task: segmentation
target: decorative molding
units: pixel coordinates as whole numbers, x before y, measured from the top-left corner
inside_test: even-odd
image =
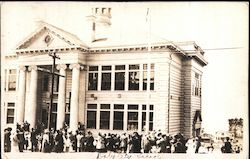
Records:
[[[69,67],[71,69],[75,69],[73,68],[80,69],[81,68],[80,64],[76,63],[74,64],[70,64]]]
[[[27,70],[26,66],[21,65],[17,67],[20,69],[18,70],[25,71]]]
[[[36,65],[32,65],[28,67],[29,72],[30,71],[34,70],[37,71],[37,66]]]
[[[56,66],[57,71],[58,70],[63,69],[64,71],[67,67],[67,65],[66,64],[60,64]]]

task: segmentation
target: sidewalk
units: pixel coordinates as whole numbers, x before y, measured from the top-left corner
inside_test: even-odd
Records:
[[[213,159],[240,159],[245,158],[247,157],[242,154],[191,154],[158,154],[160,153],[154,154],[134,154],[108,153],[103,153],[99,154],[96,152],[88,152],[68,153],[53,153],[33,152],[27,152],[21,153],[17,152],[19,153],[6,153],[2,154],[2,159],[167,159],[202,159],[206,158]]]

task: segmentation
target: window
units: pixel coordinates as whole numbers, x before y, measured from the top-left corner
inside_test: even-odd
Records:
[[[59,76],[55,75],[57,76],[54,76],[54,91],[57,92],[59,91]]]
[[[56,127],[57,121],[57,103],[53,103],[51,110],[51,127]]]
[[[113,129],[116,130],[123,130],[123,126],[124,120],[123,121],[124,117],[124,105],[120,104],[115,104],[114,107],[114,118]]]
[[[124,90],[125,88],[125,65],[119,65],[115,66],[115,90]]]
[[[153,108],[154,110],[153,105],[149,105],[149,109],[147,109],[147,105],[142,105],[142,121],[141,119],[142,125],[141,123],[142,127],[142,131],[145,131],[146,129],[146,125],[147,121],[149,124],[149,131],[152,131],[153,129]],[[147,120],[146,115],[147,117],[147,112],[149,112],[149,120],[148,122]]]
[[[111,90],[111,66],[102,66],[102,77],[101,86],[101,90]]]
[[[140,79],[139,65],[129,65],[129,90],[139,90],[139,77]]]
[[[128,130],[138,130],[138,105],[128,105],[128,120],[127,124],[128,126]]]
[[[88,77],[89,75],[88,80],[88,90],[97,90],[98,86],[98,66],[89,66],[89,72]]]
[[[15,69],[11,69],[9,70],[8,81],[8,90],[11,91],[15,91],[16,89],[16,70]]]
[[[100,129],[109,129],[110,121],[110,105],[108,104],[101,104],[100,119]]]
[[[147,64],[143,64],[143,90],[147,90]]]
[[[150,75],[150,90],[154,90],[154,64],[151,64]]]
[[[200,90],[201,92],[200,87],[201,89],[200,84],[200,75],[197,73],[195,73],[195,77],[193,85],[193,89],[192,94],[195,96],[200,96],[200,92],[201,94]]]
[[[7,103],[7,124],[14,124],[15,110],[15,103]]]
[[[65,121],[68,126],[70,122],[70,103],[66,103],[65,110]]]
[[[43,83],[42,90],[44,91],[48,91],[49,77],[48,75],[44,75],[43,78]]]
[[[127,128],[125,129],[134,131],[135,130],[140,130],[144,131],[147,130],[152,131],[153,129],[153,109],[154,111],[153,105],[145,105],[147,104],[142,105],[142,110],[138,110],[141,109],[138,104],[130,104],[126,105],[122,104],[114,104],[114,106],[112,110],[111,109],[111,105],[109,104],[100,104],[100,108],[97,104],[88,104],[87,107],[87,128],[95,129],[98,128],[103,129],[107,129],[109,130],[112,126],[109,124],[113,124],[113,130],[124,130],[125,125]],[[124,119],[126,114],[127,118],[125,121]],[[141,125],[139,129],[139,123],[141,123],[142,127]],[[98,118],[99,122],[96,122]],[[127,106],[126,110],[125,106]],[[96,124],[98,123],[99,125]]]
[[[142,129],[141,127],[142,131],[146,131],[146,112],[143,111],[142,114]]]
[[[95,129],[96,127],[96,114],[97,114],[96,112],[97,108],[97,104],[88,104],[87,107],[87,128],[90,128]]]
[[[153,109],[154,111],[153,105],[150,105],[150,109],[149,112],[150,110],[149,115],[149,131],[152,131],[153,129]]]
[[[147,90],[147,86],[148,80],[147,82],[148,74],[148,69],[147,71],[148,67],[148,64],[143,64],[143,90]],[[149,78],[150,86],[150,90],[154,90],[154,64],[151,64],[150,67],[150,80]]]

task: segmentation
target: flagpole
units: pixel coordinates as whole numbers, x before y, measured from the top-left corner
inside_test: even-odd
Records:
[[[150,54],[151,52],[151,17],[150,10],[151,9],[147,8],[147,15],[146,19],[148,24],[146,25],[148,26],[147,31],[148,32],[147,37],[148,35],[147,40],[148,45],[147,58],[147,108],[149,112],[150,109],[150,101],[149,103],[150,97],[150,88],[151,82],[150,84],[151,80],[150,78],[151,68]],[[148,118],[147,119],[148,124],[146,130],[149,131],[149,126],[150,126],[149,122],[150,118],[149,115],[151,114],[147,113]]]

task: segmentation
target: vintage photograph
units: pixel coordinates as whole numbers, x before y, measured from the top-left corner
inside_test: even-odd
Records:
[[[67,2],[1,2],[1,138],[1,159],[54,158],[67,159],[85,158],[92,159],[132,159],[139,158],[143,159],[186,158],[247,158],[249,146],[248,142],[249,138],[248,108],[249,6],[249,2]]]

